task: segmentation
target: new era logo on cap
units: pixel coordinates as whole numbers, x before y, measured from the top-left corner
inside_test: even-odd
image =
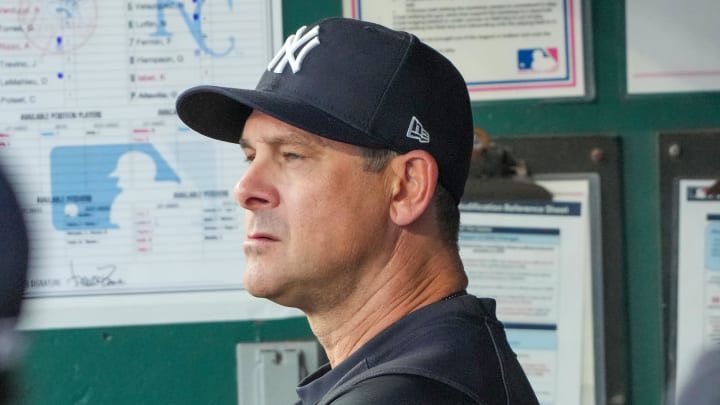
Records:
[[[422,143],[430,143],[430,136],[428,132],[424,129],[420,121],[414,116],[413,116],[407,131],[406,136],[409,138],[417,140]]]
[[[287,64],[290,64],[293,73],[297,73],[301,68],[302,61],[313,48],[320,44],[318,37],[319,33],[319,26],[316,26],[311,30],[305,33],[307,26],[303,26],[294,34],[289,36],[282,47],[268,65],[267,70],[276,73],[281,73]],[[298,49],[301,49],[296,58],[295,54]]]

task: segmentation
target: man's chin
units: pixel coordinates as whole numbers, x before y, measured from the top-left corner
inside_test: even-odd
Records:
[[[245,277],[243,281],[243,285],[245,289],[248,293],[254,297],[259,298],[263,298],[268,299],[272,301],[277,302],[277,300],[282,294],[276,286],[272,285],[265,280],[263,283],[258,280],[254,280],[249,277]]]
[[[291,294],[284,290],[264,288],[245,288],[253,297],[269,300],[279,305],[288,307],[297,308],[302,310],[301,305],[299,305],[299,300]]]

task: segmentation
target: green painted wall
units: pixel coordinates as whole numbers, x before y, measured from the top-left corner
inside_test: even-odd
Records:
[[[627,356],[631,389],[628,402],[635,405],[659,404],[662,398],[664,345],[662,333],[662,287],[660,282],[659,221],[666,213],[659,213],[656,137],[658,131],[720,127],[720,93],[706,94],[647,96],[630,98],[624,95],[625,65],[624,5],[623,1],[597,0],[592,3],[591,27],[593,67],[595,72],[596,98],[586,102],[540,102],[521,101],[475,105],[474,110],[475,123],[497,137],[536,134],[618,134],[623,145],[624,240],[629,352]],[[28,333],[29,345],[24,365],[15,373],[20,396],[12,405],[117,404],[203,404],[228,405],[236,403],[235,344],[239,342],[304,339],[312,336],[304,318],[281,321],[217,323],[40,331]],[[324,16],[341,15],[340,0],[283,0],[284,29],[287,34]]]

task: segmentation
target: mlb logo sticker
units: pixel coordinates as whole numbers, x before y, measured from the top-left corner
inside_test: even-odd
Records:
[[[539,48],[519,49],[517,53],[518,63],[518,70],[522,72],[552,72],[558,69],[558,49],[555,47],[550,47],[548,48]]]

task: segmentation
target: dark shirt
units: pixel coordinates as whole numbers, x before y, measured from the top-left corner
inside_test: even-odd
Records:
[[[495,301],[490,299],[479,299],[469,294],[429,305],[407,315],[376,336],[334,368],[326,365],[302,381],[297,390],[300,400],[297,405],[311,405],[322,404],[345,405],[366,403],[381,404],[478,404],[489,405],[538,404],[537,400],[514,354],[508,345],[503,326],[495,317]]]

